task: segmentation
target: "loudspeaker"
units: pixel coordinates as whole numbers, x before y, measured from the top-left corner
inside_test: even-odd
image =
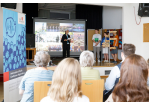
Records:
[[[138,14],[139,16],[144,17],[149,17],[149,3],[139,3]]]
[[[26,48],[35,48],[35,34],[26,34]]]
[[[16,9],[17,3],[1,3],[1,7],[10,8],[12,9]]]

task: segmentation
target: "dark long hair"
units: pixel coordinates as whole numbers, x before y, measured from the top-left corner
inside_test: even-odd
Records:
[[[128,102],[126,101],[133,102],[148,102],[149,100],[149,90],[147,88],[148,69],[147,63],[144,58],[138,55],[134,54],[133,54],[129,56],[128,56],[122,64],[121,68],[121,72],[120,81],[115,87],[112,97],[115,102],[117,101],[122,102]]]

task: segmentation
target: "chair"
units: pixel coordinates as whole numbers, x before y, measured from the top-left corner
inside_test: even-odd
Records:
[[[82,90],[83,94],[87,96],[89,98],[90,102],[101,102],[103,101],[103,97],[104,83],[104,79],[99,79],[101,80],[83,80],[82,83]],[[45,95],[46,97],[49,89],[50,84],[51,86],[52,81],[35,81],[34,84],[34,102],[40,102],[43,97],[44,99]]]
[[[90,102],[103,102],[103,98],[104,84],[104,79],[99,79],[101,80],[83,80],[82,83],[82,90],[83,94],[89,98]]]
[[[34,102],[40,102],[43,97],[44,99],[45,95],[46,97],[49,89],[50,84],[51,86],[52,81],[35,81],[34,84]]]

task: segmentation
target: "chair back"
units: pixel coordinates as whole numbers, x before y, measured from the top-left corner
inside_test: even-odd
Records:
[[[103,102],[103,98],[104,84],[104,79],[99,79],[101,80],[83,80],[82,83],[82,90],[83,94],[89,98],[90,102]]]
[[[35,81],[34,84],[34,102],[40,102],[42,98],[46,97],[50,86],[52,82],[53,81]]]
[[[103,98],[104,84],[104,79],[99,79],[101,80],[83,80],[82,83],[82,90],[83,94],[89,98],[90,102],[103,102]],[[35,81],[34,84],[34,102],[40,102],[42,98],[46,97],[50,86],[52,82],[53,81]]]

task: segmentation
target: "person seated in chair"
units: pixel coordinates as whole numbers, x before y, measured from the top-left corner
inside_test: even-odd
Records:
[[[147,60],[148,68],[148,75],[147,84],[149,88],[149,59]]]
[[[121,69],[120,81],[118,83],[115,87],[112,93],[109,97],[106,102],[149,102],[149,89],[147,85],[148,72],[148,68],[147,63],[143,57],[139,55],[133,54],[129,56],[128,56],[122,64]]]
[[[59,63],[54,72],[52,80],[52,84],[49,89],[48,94],[47,96],[43,98],[40,102],[45,102],[46,104],[50,104],[52,102],[89,102],[89,98],[86,96],[82,94],[81,87],[82,82],[81,75],[81,68],[79,63],[78,60],[77,60],[73,58],[67,58],[65,59],[64,59]]]
[[[101,79],[100,76],[99,70],[97,70],[92,68],[94,63],[94,56],[93,52],[89,51],[83,51],[80,56],[80,60],[81,70],[82,80],[97,80]]]
[[[115,86],[119,81],[120,75],[120,71],[121,65],[122,63],[125,59],[127,57],[132,54],[134,54],[136,49],[134,45],[132,44],[124,44],[123,47],[121,54],[122,61],[121,64],[120,62],[117,66],[113,67],[113,68],[110,73],[107,79],[106,80],[105,85],[105,89],[103,93],[103,101],[105,101],[109,96],[112,92]]]
[[[47,67],[48,64],[50,60],[50,54],[49,56],[48,52],[44,51],[40,51],[36,53],[34,60],[34,62],[37,67],[33,69],[28,70],[25,74],[21,81],[20,85],[19,86],[19,94],[24,96],[22,97],[21,102],[33,102],[34,98],[34,82],[37,81],[51,81],[52,79],[53,72],[52,70],[48,70]]]

